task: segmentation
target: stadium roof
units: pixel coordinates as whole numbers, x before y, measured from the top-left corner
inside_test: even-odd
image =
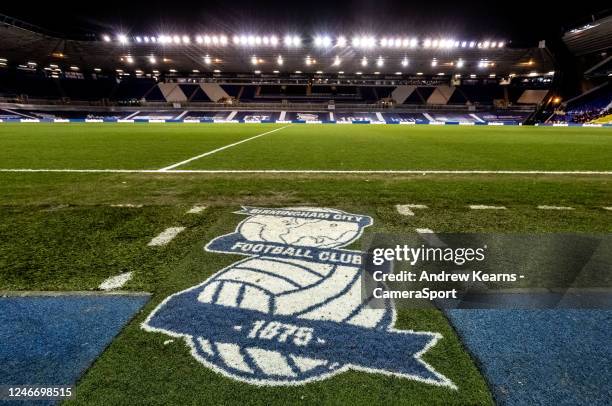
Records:
[[[117,33],[102,34],[90,40],[65,39],[48,32],[40,32],[35,27],[5,23],[0,29],[0,62],[9,65],[43,67],[79,71],[127,72],[131,71],[173,73],[198,71],[203,74],[224,72],[273,73],[281,72],[375,74],[401,74],[448,75],[459,74],[498,75],[542,73],[554,70],[550,56],[544,48],[518,48],[503,39],[491,38],[420,37],[401,33],[387,36],[354,33],[322,34],[274,32],[242,33],[228,32],[173,33],[132,35]]]

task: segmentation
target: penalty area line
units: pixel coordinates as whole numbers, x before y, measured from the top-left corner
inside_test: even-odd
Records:
[[[262,133],[256,135],[242,140],[207,152],[190,158],[185,160],[163,168],[159,169],[160,172],[168,171],[180,166],[184,165],[195,160],[211,155],[224,150],[238,145],[252,140],[283,129],[289,127],[289,125],[281,127]]]

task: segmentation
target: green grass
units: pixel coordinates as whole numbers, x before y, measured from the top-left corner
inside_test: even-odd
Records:
[[[612,131],[606,128],[417,126],[375,126],[293,125],[284,129],[189,163],[177,169],[222,169],[371,170],[611,170]],[[107,169],[158,169],[281,126],[273,124],[99,124],[87,123],[49,124],[4,124],[0,126],[0,168]]]
[[[158,169],[194,156],[241,140],[281,125],[251,125],[237,126],[216,124],[206,125],[182,124],[162,124],[158,125],[120,124],[107,125],[91,123],[79,123],[61,124],[57,123],[35,124],[0,124],[0,168],[88,169]]]
[[[438,232],[612,232],[612,212],[602,208],[612,206],[612,176],[443,175],[207,174],[117,173],[11,173],[0,173],[0,290],[94,290],[108,276],[130,271],[135,275],[123,289],[152,292],[152,299],[86,373],[77,387],[76,404],[286,404],[291,403],[344,404],[441,404],[474,405],[493,403],[483,377],[442,314],[435,310],[399,310],[397,328],[440,332],[445,337],[423,357],[460,387],[458,391],[373,374],[349,372],[321,382],[296,387],[260,388],[235,382],[212,372],[194,360],[181,339],[165,345],[168,336],[141,331],[139,324],[166,296],[201,282],[215,272],[237,260],[237,256],[208,253],[201,248],[214,237],[230,232],[243,217],[232,213],[242,205],[331,207],[373,216],[375,225],[367,229],[364,238],[376,232],[412,233],[415,228],[430,228]],[[608,129],[573,128],[378,126],[301,126],[295,125],[196,161],[179,169],[520,169],[539,170],[611,170],[612,134]],[[0,168],[156,169],[275,128],[269,125],[106,124],[0,124]],[[147,247],[148,241],[167,227],[180,225],[187,228],[165,247]],[[430,206],[413,217],[400,216],[394,209],[394,204],[419,203]],[[508,211],[472,211],[467,204],[505,205]],[[573,206],[575,211],[559,212],[536,210],[539,204]],[[211,206],[199,215],[184,214],[193,203]],[[113,208],[110,204],[145,204],[140,208]]]
[[[612,130],[596,128],[582,132],[583,128],[566,128],[524,127],[492,127],[480,126],[472,127],[376,125],[372,126],[353,125],[345,127],[329,125],[294,125],[285,129],[237,146],[221,154],[212,155],[185,165],[182,169],[262,169],[321,170],[407,170],[435,169],[444,170],[612,170]]]

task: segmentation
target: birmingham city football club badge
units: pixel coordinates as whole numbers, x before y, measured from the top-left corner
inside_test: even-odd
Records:
[[[373,299],[362,301],[360,280],[363,270],[364,257],[361,252],[342,248],[358,240],[364,229],[372,224],[372,217],[326,208],[268,208],[244,207],[237,213],[247,216],[232,233],[214,239],[205,247],[207,251],[243,255],[247,257],[221,270],[200,284],[168,297],[151,313],[142,326],[146,330],[184,338],[196,359],[207,367],[230,378],[255,385],[295,385],[324,379],[348,370],[364,371],[412,379],[431,384],[456,388],[454,384],[422,360],[421,356],[442,337],[437,333],[394,329],[396,311],[390,299],[371,307]]]

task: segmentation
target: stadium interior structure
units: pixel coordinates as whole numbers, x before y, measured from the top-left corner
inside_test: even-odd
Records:
[[[395,36],[308,35],[215,33],[158,35],[111,33],[85,38],[68,38],[2,15],[0,50],[0,120],[99,120],[234,122],[296,122],[456,124],[543,124],[570,125],[576,123],[612,123],[612,89],[610,82],[612,71],[612,17],[608,16],[568,30],[559,42],[562,46],[549,47],[545,41],[526,47],[515,46],[510,39],[466,39]],[[576,67],[573,75],[560,67]]]

